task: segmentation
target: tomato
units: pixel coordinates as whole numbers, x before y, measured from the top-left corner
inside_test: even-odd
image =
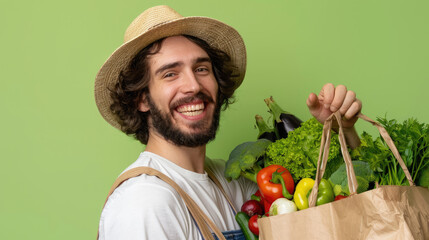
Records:
[[[334,200],[335,201],[340,200],[346,198],[347,198],[347,196],[341,195],[337,195]]]
[[[249,220],[248,225],[251,232],[256,235],[259,236],[259,229],[257,221],[259,217],[258,215],[253,215]]]

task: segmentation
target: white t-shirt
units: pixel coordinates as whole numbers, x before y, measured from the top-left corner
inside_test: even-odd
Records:
[[[125,239],[129,240],[138,239],[154,239],[158,240],[165,239],[202,239],[200,234],[184,202],[175,189],[155,176],[142,175],[127,180],[117,188],[109,198],[102,212],[99,227],[99,240]],[[213,181],[208,177],[207,173],[201,174],[184,169],[168,160],[150,152],[143,152],[135,162],[124,171],[141,166],[147,166],[160,171],[175,181],[196,203],[221,231],[238,230],[239,226],[235,220],[235,216],[228,202]],[[257,190],[256,184],[244,178],[229,182],[223,177],[225,162],[221,160],[212,160],[207,158],[205,164],[212,171],[223,187],[226,193],[231,199],[235,205],[234,207],[239,211],[243,203],[251,197]]]

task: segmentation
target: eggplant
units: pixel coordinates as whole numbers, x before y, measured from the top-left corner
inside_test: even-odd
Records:
[[[275,128],[277,135],[278,138],[287,138],[288,134],[295,129],[301,126],[302,121],[297,117],[289,112],[285,111],[274,101],[272,97],[271,97],[264,100],[270,110],[271,114],[273,115],[273,119]]]
[[[263,117],[257,114],[258,115],[255,115],[256,124],[259,130],[258,136],[257,139],[265,139],[269,140],[273,142],[277,140],[277,137],[274,129],[269,127],[265,121],[264,121]]]

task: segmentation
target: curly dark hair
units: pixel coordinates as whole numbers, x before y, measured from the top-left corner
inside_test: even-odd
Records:
[[[148,129],[147,118],[150,112],[142,112],[138,110],[138,106],[143,96],[149,92],[148,88],[150,77],[148,61],[148,57],[157,53],[160,51],[164,38],[152,43],[138,52],[126,68],[119,73],[118,81],[112,89],[109,89],[111,93],[110,95],[113,101],[110,107],[111,110],[117,117],[121,126],[121,130],[128,135],[131,135],[142,143],[147,144],[149,134]],[[235,89],[235,82],[230,78],[238,76],[232,74],[235,67],[232,63],[229,55],[222,51],[211,46],[203,40],[189,35],[184,35],[185,37],[199,46],[209,55],[212,63],[214,75],[217,81],[219,88],[218,98],[219,104],[224,111],[234,100],[233,94]]]

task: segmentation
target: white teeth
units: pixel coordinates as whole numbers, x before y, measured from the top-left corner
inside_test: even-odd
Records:
[[[177,111],[187,116],[195,116],[202,113],[204,109],[204,103],[200,103],[200,104],[191,105],[187,105],[181,106],[178,108],[177,107]]]
[[[199,111],[184,112],[182,112],[183,115],[190,116],[195,116],[200,114],[204,111],[203,110],[199,110]]]

